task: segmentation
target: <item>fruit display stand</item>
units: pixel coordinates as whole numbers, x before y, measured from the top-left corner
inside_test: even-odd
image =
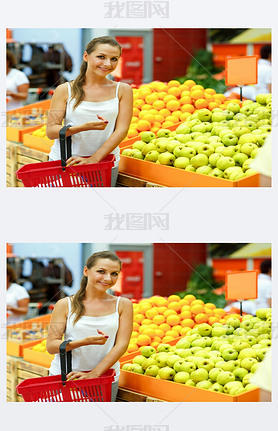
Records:
[[[53,359],[54,359],[54,355],[49,354],[45,351],[37,351],[32,348],[33,347],[36,346],[42,342],[40,341],[41,342],[37,342],[31,347],[27,348],[24,349],[23,354],[23,359],[27,362],[37,365],[49,368]]]
[[[12,356],[19,357],[23,357],[23,353],[25,348],[30,347],[42,341],[44,337],[42,336],[35,339],[28,339],[21,336],[17,339],[13,339],[9,334],[13,331],[19,331],[37,330],[33,328],[38,328],[45,331],[51,319],[51,314],[46,315],[37,317],[37,318],[27,320],[22,322],[18,324],[8,326],[7,329],[8,336],[7,343],[7,354]]]
[[[232,181],[228,179],[214,177],[193,172],[191,172],[165,165],[160,165],[155,163],[126,156],[121,154],[119,168],[119,172],[150,182],[157,183],[160,185],[167,187],[259,187],[259,174],[254,174],[236,181]],[[126,142],[126,147],[121,147],[121,152],[126,148],[132,148],[132,143]]]
[[[23,137],[23,145],[26,147],[36,150],[41,151],[47,154],[49,154],[49,153],[54,142],[54,140],[51,140],[47,138],[43,138],[36,136],[31,133],[25,133]]]
[[[7,117],[11,118],[14,116],[23,116],[32,115],[36,113],[40,116],[46,117],[48,111],[50,107],[50,99],[47,100],[28,105],[22,107],[18,109],[9,111],[7,113]],[[6,134],[6,138],[8,141],[19,142],[23,142],[23,137],[25,133],[29,133],[39,128],[42,124],[42,123],[31,125],[25,124],[27,125],[12,125],[11,121],[7,121]]]
[[[140,394],[170,402],[259,402],[259,389],[253,389],[251,390],[236,396],[222,393],[214,392],[199,388],[184,385],[170,381],[159,379],[124,370],[121,370],[119,385],[120,387]]]

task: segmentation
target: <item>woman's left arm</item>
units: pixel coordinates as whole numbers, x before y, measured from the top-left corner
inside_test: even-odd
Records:
[[[77,157],[73,157],[67,160],[69,165],[74,164],[79,164],[98,163],[102,160],[114,150],[122,141],[126,137],[130,124],[132,116],[133,110],[133,93],[132,89],[130,85],[125,83],[121,83],[119,87],[119,111],[116,122],[114,131],[111,135],[97,151],[91,156],[87,158]]]
[[[26,100],[28,96],[29,83],[27,83],[17,86],[17,92],[15,92],[7,91],[6,94],[7,96],[11,96],[13,99],[18,100]]]
[[[128,346],[131,335],[133,328],[133,307],[132,303],[129,299],[122,297],[119,303],[119,328],[117,333],[115,342],[114,346],[111,350],[103,359],[93,370],[88,373],[78,372],[71,372],[68,376],[70,381],[76,378],[80,379],[94,378],[98,377],[104,373],[112,367],[120,358],[126,351]]]

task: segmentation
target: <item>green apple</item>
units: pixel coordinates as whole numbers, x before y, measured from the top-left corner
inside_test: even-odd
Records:
[[[156,136],[153,132],[149,131],[143,131],[142,133],[141,131],[140,137],[143,142],[148,143],[153,139],[157,138],[156,137]]]
[[[268,348],[272,346],[272,340],[268,339],[261,339],[258,341],[258,345],[259,343],[263,348],[268,347]]]
[[[212,391],[222,393],[223,391],[223,386],[216,382],[217,383],[212,384],[212,386],[210,386],[209,390]]]
[[[167,151],[167,146],[169,142],[169,140],[165,138],[161,138],[157,140],[156,145],[156,149],[159,153],[163,153]]]
[[[232,102],[231,102],[227,104],[226,108],[230,111],[231,111],[235,114],[238,114],[236,113],[240,112],[240,108],[239,104]]]
[[[217,379],[217,377],[223,370],[219,367],[214,367],[216,368],[212,368],[209,372],[209,378],[214,381],[218,380]]]
[[[217,168],[214,168],[214,170],[213,168],[211,172],[210,170],[209,176],[211,176],[219,178],[223,178],[223,172]]]
[[[192,379],[188,379],[190,380],[187,380],[185,384],[186,386],[190,386],[195,387],[196,386],[196,382]]]
[[[203,348],[206,347],[206,339],[205,341],[202,337],[198,339],[196,339],[191,343],[192,347],[199,347]]]
[[[261,147],[262,146],[263,146],[266,139],[269,135],[269,133],[264,133],[262,130],[261,132],[263,133],[259,134],[256,134],[257,141],[257,145]]]
[[[238,355],[238,351],[235,349],[231,347],[222,351],[222,356],[225,361],[228,361],[237,359]]]
[[[268,99],[271,95],[271,93],[263,93],[265,94],[260,94],[256,95],[256,102],[260,103],[260,104],[264,105],[266,104]]]
[[[206,349],[206,347],[200,351],[197,351],[194,355],[194,356],[199,357],[206,358],[206,359],[210,358],[208,356],[208,351],[204,349]],[[261,347],[262,349],[262,346]]]
[[[183,383],[183,384],[190,379],[190,374],[188,372],[182,371],[177,373],[176,373],[173,380],[178,383]]]
[[[215,326],[212,325],[212,329],[211,334],[213,336],[221,337],[219,336],[226,334],[226,327],[225,329],[221,323],[221,327]]]
[[[222,371],[217,377],[217,383],[221,384],[223,386],[229,382],[234,381],[235,381],[235,377],[233,373],[229,371]]]
[[[184,372],[191,373],[196,370],[197,367],[195,363],[183,361],[181,364],[179,360],[178,362],[175,363],[174,367],[175,371],[179,372],[183,371]]]
[[[252,105],[253,104],[247,104],[249,105],[242,106],[240,109],[240,113],[242,113],[248,116],[252,114],[254,109]]]
[[[242,340],[247,342],[251,346],[252,346],[257,343],[257,340],[255,336],[251,334],[250,335],[250,331],[252,331],[253,331],[253,328],[249,331],[249,332],[245,334],[242,336]]]
[[[160,343],[157,347],[156,349],[158,353],[165,352],[169,352],[172,346],[170,344],[166,343]]]
[[[245,368],[250,371],[253,365],[258,362],[255,358],[256,357],[247,357],[241,360],[241,367],[244,368]]]
[[[196,173],[205,175],[209,175],[212,170],[212,168],[208,166],[202,166],[196,169]]]
[[[246,143],[241,145],[241,152],[249,156],[250,157],[253,150],[258,148],[258,146],[256,144],[252,143]]]
[[[232,343],[233,347],[239,352],[244,349],[249,348],[250,348],[250,344],[248,342],[241,340],[236,340],[236,341]]]
[[[244,172],[249,169],[250,169],[250,165],[249,167],[250,163],[254,160],[250,158],[248,159],[243,163],[242,168]]]
[[[146,358],[144,362],[143,362],[141,366],[142,366],[143,370],[146,370],[149,366],[153,365],[157,365],[157,362],[155,358],[151,357],[150,358]]]
[[[181,338],[176,344],[176,348],[179,349],[189,349],[191,345],[190,341],[185,337],[183,338]]]
[[[205,144],[201,142],[198,142],[196,145],[196,147],[198,154],[204,154],[208,157],[212,154],[214,153],[214,148],[213,146],[209,144]]]
[[[195,124],[195,125],[191,127],[191,131],[194,132],[198,132],[202,133],[202,134],[206,132],[206,125],[205,125],[201,123],[202,124]]]
[[[237,367],[236,365],[236,361],[234,360],[228,360],[228,361],[223,363],[221,367],[223,369],[221,370],[233,372]]]
[[[264,320],[266,319],[266,315],[269,311],[271,309],[267,308],[259,308],[261,309],[257,309],[256,312],[256,317],[258,317],[260,319]]]
[[[245,391],[253,390],[258,388],[257,386],[251,383],[249,383],[244,387]]]
[[[253,378],[254,374],[250,372],[250,373],[247,374],[247,375],[243,377],[242,382],[244,387],[248,384],[250,383],[251,378]]]
[[[141,151],[137,149],[134,149],[133,152],[132,157],[135,158],[143,160],[144,158],[144,157]]]
[[[145,160],[152,162],[156,162],[158,159],[158,157],[160,153],[156,150],[152,150],[148,152],[145,156]]]
[[[263,131],[263,133],[268,133],[268,134],[270,133],[272,129],[271,125],[263,125],[259,126],[259,129]]]
[[[145,361],[146,357],[141,355],[138,355],[134,357],[132,361],[134,365],[135,364],[138,364],[142,366],[143,362]]]
[[[235,115],[233,111],[229,110],[226,106],[226,109],[223,110],[223,114],[225,114],[226,118],[226,120],[232,120],[234,116]]]
[[[143,155],[146,155],[149,151],[156,150],[157,150],[156,146],[157,145],[152,142],[149,143],[144,145],[144,146],[141,151]]]
[[[188,166],[190,162],[189,158],[185,157],[179,157],[177,158],[176,158],[173,165],[175,168],[184,169]]]
[[[248,176],[258,174],[258,172],[256,170],[252,169],[247,169],[245,172],[245,176]]]
[[[232,179],[231,177],[233,173],[240,174],[238,173],[243,173],[243,171],[241,167],[239,166],[232,166],[234,167],[230,167],[226,169],[225,168],[224,174],[224,178],[229,179],[231,178]],[[230,326],[232,325],[227,325]]]
[[[165,137],[169,137],[169,136],[171,132],[171,130],[163,128],[157,131],[157,137],[160,138]],[[178,133],[182,133],[180,132],[178,132],[176,128],[176,132]],[[187,133],[189,133],[188,131]],[[190,132],[190,129],[189,130]]]
[[[142,151],[143,148],[145,144],[145,142],[141,141],[137,141],[132,144],[133,149],[137,149],[141,151]]]
[[[176,146],[173,151],[173,153],[176,158],[181,157],[181,151],[183,148],[187,148],[189,147],[185,147],[185,144],[181,144],[177,146]],[[196,152],[195,153],[196,155]]]
[[[194,148],[188,147],[184,146],[186,147],[181,148],[179,156],[175,156],[178,157],[185,157],[189,159],[190,159],[194,156],[196,155],[196,150]]]
[[[193,140],[191,134],[176,134],[175,139],[176,140],[180,142],[182,144],[187,143]]]
[[[134,364],[132,363],[125,363],[127,364],[123,364],[122,369],[122,370],[127,371],[131,371]]]
[[[244,376],[248,374],[249,370],[243,367],[238,367],[233,370],[233,374],[235,375],[235,378],[241,381],[244,377]]]
[[[191,379],[196,383],[201,382],[199,381],[207,380],[209,375],[207,370],[204,368],[200,368],[192,372],[191,373]]]
[[[202,121],[203,122],[209,122],[211,118],[212,113],[211,112],[209,109],[204,108],[199,110],[197,116],[198,114],[198,119]]]
[[[215,148],[215,153],[218,154],[224,155],[222,154],[223,152],[223,151],[227,148],[223,145],[221,144]]]
[[[127,148],[129,149],[124,149],[121,154],[125,156],[132,157],[134,152],[134,149],[133,149]]]
[[[214,368],[214,362],[212,360],[200,357],[199,356],[199,360],[197,362],[198,369],[204,369],[208,371],[208,372],[212,369]]]
[[[197,388],[204,389],[208,390],[212,385],[212,384],[213,383],[208,380],[205,380],[198,382],[196,385]]]
[[[158,375],[158,371],[161,369],[156,365],[152,365],[148,367],[145,371],[145,375],[155,377]]]
[[[229,167],[235,166],[235,162],[233,158],[223,156],[225,157],[220,158],[217,162],[217,163],[216,167],[221,170],[224,171]]]
[[[230,145],[232,146],[226,147],[222,150],[221,154],[226,157],[233,157],[238,151],[239,153],[239,146],[237,145]]]
[[[245,134],[249,134],[251,132],[249,128],[243,126],[239,126],[232,129],[235,135],[240,138],[242,136]]]
[[[189,134],[190,132],[190,127],[183,123],[184,124],[180,124],[176,129],[176,133],[179,134]],[[157,134],[158,136],[158,131]]]
[[[130,370],[130,371],[140,374],[144,374],[144,371],[141,365],[137,364],[133,364]]]
[[[201,166],[206,166],[208,163],[208,157],[204,154],[197,154],[197,155],[192,157],[190,160],[191,163],[196,169]]]
[[[236,166],[242,166],[244,162],[248,159],[248,155],[241,152],[238,152],[234,154],[233,159],[235,160]]]
[[[236,145],[238,141],[238,137],[233,133],[231,131],[227,133],[223,135],[224,136],[218,135],[221,137],[222,143],[226,146],[232,146]]]
[[[198,333],[202,336],[208,336],[212,333],[211,332],[212,329],[210,325],[206,323],[204,323],[200,324],[197,328],[198,328]]]
[[[234,335],[239,336],[243,336],[247,334],[247,330],[243,328],[239,327],[234,330]]]
[[[223,392],[229,394],[231,394],[231,390],[234,388],[243,388],[243,386],[241,382],[239,381],[233,381],[229,382],[224,385]]]
[[[175,362],[180,360],[180,356],[176,354],[175,354],[168,356],[168,357],[166,361],[166,363],[169,367],[173,368],[173,367],[175,363]]]
[[[158,374],[159,377],[164,380],[173,380],[175,376],[176,373],[174,369],[168,366],[164,366],[159,369]]]
[[[173,153],[175,147],[180,145],[180,142],[178,140],[172,139],[168,139],[168,141],[166,145],[166,150],[172,153]]]
[[[158,156],[158,158],[159,162],[163,165],[169,165],[169,166],[173,165],[176,158],[173,154],[167,151],[162,153]]]
[[[254,349],[250,348],[245,348],[240,351],[239,354],[238,358],[242,360],[242,359],[249,358],[256,358],[257,356],[256,350],[255,352]],[[241,363],[242,365],[242,362]]]
[[[227,319],[226,323],[227,325],[231,325],[232,327],[236,329],[237,328],[240,326],[240,319],[239,319],[235,317],[231,317]]]
[[[211,120],[214,122],[220,122],[227,119],[226,112],[225,114],[222,110],[222,112],[213,112],[212,110]]]
[[[240,327],[246,329],[248,331],[253,328],[254,323],[252,322],[248,319],[246,320],[242,320],[241,324],[240,322]]]

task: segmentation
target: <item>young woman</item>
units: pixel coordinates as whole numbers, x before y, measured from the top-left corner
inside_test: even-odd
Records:
[[[71,125],[66,132],[66,136],[72,136],[72,156],[68,161],[68,165],[92,163],[98,163],[110,153],[114,153],[116,158],[112,174],[111,186],[115,186],[118,173],[119,155],[119,144],[126,136],[132,116],[133,100],[132,88],[126,83],[116,83],[106,77],[116,69],[121,53],[121,47],[115,39],[108,36],[96,38],[89,42],[84,53],[79,76],[73,82],[60,85],[54,92],[48,117],[47,130],[47,137],[55,140],[49,155],[50,160],[60,160],[59,132],[64,120],[64,125]]]
[[[61,373],[60,366],[59,347],[62,342],[63,334],[65,340],[72,340],[66,347],[66,351],[72,350],[72,372],[68,374],[69,380],[99,377],[110,368],[114,368],[116,372],[115,380],[112,385],[112,396],[111,401],[115,401],[117,393],[120,368],[118,360],[126,352],[133,327],[133,308],[130,300],[123,297],[114,297],[106,292],[115,285],[121,268],[121,261],[113,252],[103,251],[94,254],[88,258],[84,270],[79,291],[71,297],[61,299],[56,304],[53,311],[47,341],[47,351],[55,356],[49,371],[50,375],[56,375]]]

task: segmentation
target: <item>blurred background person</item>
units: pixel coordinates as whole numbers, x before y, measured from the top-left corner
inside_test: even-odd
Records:
[[[14,269],[9,265],[7,265],[7,288],[6,299],[7,321],[7,325],[10,325],[18,323],[24,320],[24,316],[26,316],[28,312],[30,297],[26,289],[22,286],[16,283],[16,273]]]
[[[242,312],[249,314],[255,315],[257,310],[261,308],[271,308],[272,304],[271,300],[272,294],[271,266],[271,259],[267,259],[262,261],[260,267],[260,273],[258,276],[258,282],[257,286],[258,290],[257,295],[257,299],[251,300],[242,301]],[[233,302],[225,307],[225,310],[228,311],[232,308],[240,309],[240,302]]]
[[[14,55],[8,49],[6,52],[6,98],[7,102],[6,107],[7,111],[17,109],[23,106],[24,102],[28,97],[28,90],[30,85],[29,80],[25,74],[25,73],[16,69],[16,60]]]
[[[271,45],[263,45],[260,51],[260,58],[257,65],[257,84],[253,85],[247,85],[242,87],[242,97],[248,99],[255,101],[258,94],[271,93],[272,89],[271,83],[272,81],[271,53]],[[232,88],[225,92],[225,96],[229,97],[233,93],[240,94],[240,87],[236,87]]]

